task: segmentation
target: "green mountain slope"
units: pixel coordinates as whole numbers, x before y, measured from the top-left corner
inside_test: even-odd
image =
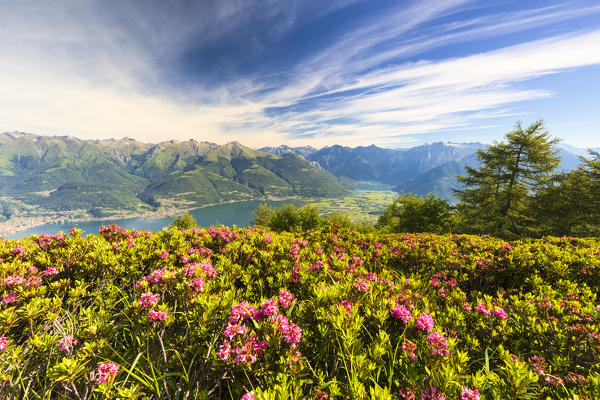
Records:
[[[277,156],[251,149],[234,142],[220,146],[216,144],[191,140],[184,142],[170,141],[157,144],[148,144],[129,139],[88,141],[65,136],[40,136],[16,132],[0,134],[0,211],[19,209],[19,204],[34,206],[42,209],[64,212],[75,209],[92,211],[97,215],[113,211],[149,210],[159,206],[199,206],[228,201],[295,196],[335,196],[345,194],[345,189],[333,175],[301,157],[294,155]],[[6,211],[3,218],[9,218],[12,212]]]

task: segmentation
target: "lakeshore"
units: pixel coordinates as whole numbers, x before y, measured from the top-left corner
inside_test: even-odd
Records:
[[[114,223],[126,225],[133,229],[142,229],[159,230],[171,223],[173,218],[188,213],[192,214],[197,220],[199,216],[203,222],[198,221],[199,224],[208,224],[231,223],[232,219],[226,214],[231,214],[235,224],[242,226],[250,222],[254,210],[261,203],[277,206],[286,202],[298,204],[302,201],[298,196],[285,198],[244,200],[230,201],[214,204],[209,204],[191,208],[187,207],[162,207],[156,210],[151,210],[140,212],[132,212],[116,211],[105,217],[94,217],[80,210],[67,213],[46,213],[35,216],[19,216],[0,223],[0,236],[14,239],[37,233],[56,233],[60,230],[67,231],[72,227],[109,225]],[[240,203],[242,207],[226,207]],[[86,233],[97,233],[97,228],[93,232],[86,229]]]

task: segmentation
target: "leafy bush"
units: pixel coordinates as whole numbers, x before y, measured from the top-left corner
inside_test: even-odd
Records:
[[[190,229],[194,227],[197,227],[197,224],[194,218],[191,214],[187,213],[175,218],[174,218],[173,222],[171,225],[172,228],[179,229]]]
[[[489,237],[422,234],[387,235],[341,230],[317,230],[297,234],[248,229],[217,228],[142,232],[111,226],[101,228],[99,235],[82,237],[80,231],[0,242],[0,398],[150,398],[363,399],[533,399],[600,398],[599,328],[600,242],[588,239],[560,238],[507,242]]]
[[[271,229],[276,232],[302,232],[313,229],[330,228],[334,229],[341,228],[345,229],[356,230],[363,232],[372,231],[372,227],[362,224],[356,224],[346,215],[337,213],[326,217],[321,216],[316,207],[309,205],[303,206],[298,208],[292,204],[286,204],[276,209],[271,208],[265,204],[260,204],[258,208],[254,211],[254,217],[252,224],[259,227]]]
[[[423,232],[444,233],[450,231],[454,226],[454,216],[452,213],[451,206],[444,200],[438,197],[430,195],[423,197],[410,193],[408,194],[402,194],[388,206],[384,212],[378,219],[376,227],[387,232],[396,233],[409,232],[407,233]]]

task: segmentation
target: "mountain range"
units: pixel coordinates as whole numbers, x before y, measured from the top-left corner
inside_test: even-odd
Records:
[[[17,132],[0,134],[0,219],[9,219],[20,206],[63,212],[81,209],[96,217],[105,216],[115,210],[136,211],[153,209],[160,206],[189,207],[249,199],[283,198],[301,196],[339,196],[348,192],[338,179],[317,164],[291,152],[279,156],[254,150],[233,141],[224,145],[190,140],[185,142],[169,141],[156,144],[149,144],[126,138],[119,140],[82,140],[66,136],[41,136]]]
[[[337,145],[317,149],[309,146],[299,147],[280,146],[276,147],[264,147],[258,150],[280,155],[292,152],[303,156],[308,160],[316,162],[334,175],[357,181],[377,181],[390,185],[394,191],[424,195],[431,193],[450,201],[455,201],[452,189],[460,188],[456,175],[465,175],[465,166],[476,167],[480,165],[477,156],[477,150],[482,149],[486,146],[480,142],[466,143],[448,143],[437,142],[409,148],[397,149],[380,148],[374,145],[369,146],[349,147]],[[563,144],[559,144],[558,151],[561,158],[560,170],[567,171],[580,165],[579,155],[586,155],[587,150]]]
[[[405,149],[388,149],[372,145],[353,148],[337,145],[317,149],[311,146],[297,147],[282,146],[253,149],[234,141],[223,145],[192,140],[183,142],[172,141],[150,144],[127,138],[116,140],[82,140],[67,136],[48,136],[11,132],[0,134],[0,222],[12,218],[24,209],[32,216],[48,211],[65,215],[77,211],[80,215],[97,218],[113,215],[115,211],[132,214],[164,208],[184,209],[225,202],[255,199],[278,199],[296,197],[319,197],[342,196],[348,193],[348,182],[374,181],[386,184],[397,192],[423,194],[432,193],[450,201],[454,201],[452,189],[459,187],[456,175],[465,173],[465,166],[477,167],[476,151],[486,146],[480,143],[433,143]],[[561,145],[562,170],[574,169],[580,162],[577,156],[586,154],[584,149]]]

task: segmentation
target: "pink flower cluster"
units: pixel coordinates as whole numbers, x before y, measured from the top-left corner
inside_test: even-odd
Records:
[[[445,337],[441,333],[437,332],[432,332],[429,336],[427,340],[432,346],[432,354],[435,356],[446,357],[449,353],[448,346],[448,342]]]
[[[148,284],[152,284],[161,283],[165,282],[164,276],[168,271],[165,266],[163,268],[155,270],[150,274],[147,276],[143,277],[136,283],[135,288],[137,289],[141,287],[141,283],[143,282],[147,282]]]
[[[508,316],[504,309],[500,307],[495,310],[494,311],[494,315],[500,319],[503,320],[507,319]]]
[[[263,315],[260,310],[244,301],[236,305],[232,306],[231,317],[230,315],[229,322],[231,324],[235,324],[245,319],[253,318],[259,322],[263,319]]]
[[[157,304],[158,302],[158,295],[151,292],[144,292],[140,297],[138,301],[141,306],[146,307],[151,307]]]
[[[11,250],[12,254],[20,254],[25,252],[25,250],[22,246],[18,245]]]
[[[491,313],[490,311],[483,302],[479,303],[475,310],[485,315],[489,315]]]
[[[466,387],[463,387],[461,391],[461,400],[480,400],[480,394],[478,390],[473,390]]]
[[[167,251],[163,251],[159,256],[161,259],[165,259],[169,257],[169,253]]]
[[[8,338],[7,338],[3,335],[1,336],[0,337],[0,351],[1,351],[5,350],[8,344]]]
[[[156,321],[165,320],[168,314],[168,312],[167,310],[161,311],[157,311],[153,309],[149,311],[149,321]]]
[[[50,276],[58,274],[58,271],[56,267],[48,267],[47,269],[42,272],[45,276]]]
[[[362,278],[360,278],[355,281],[355,287],[358,292],[366,292],[369,290],[369,286],[366,280]]]
[[[275,299],[267,299],[269,300],[265,300],[261,305],[261,307],[262,313],[266,316],[270,316],[278,314],[279,310],[277,303]]]
[[[114,378],[120,369],[120,365],[110,362],[99,364],[97,370],[98,380],[100,383],[104,383]]]
[[[196,278],[191,281],[193,282],[188,283],[188,285],[194,292],[195,293],[202,291],[204,288],[204,284],[205,284],[202,278]]]
[[[67,353],[71,352],[73,348],[78,342],[79,341],[72,336],[70,335],[65,335],[62,339],[58,341],[58,345],[61,352],[66,353]]]
[[[255,398],[252,392],[246,392],[241,398],[240,400],[255,400]]]
[[[24,276],[12,275],[4,279],[4,285],[7,286],[18,286],[22,284],[25,280]]]
[[[247,331],[247,327],[243,324],[241,325],[228,323],[228,324],[224,332],[224,334],[227,338],[231,340],[232,339],[236,336],[239,335],[244,335]]]
[[[403,323],[406,324],[412,319],[412,315],[410,311],[403,305],[397,304],[393,310],[392,309],[391,314],[394,318],[402,320]]]
[[[9,304],[17,301],[18,300],[18,296],[16,292],[12,291],[14,292],[11,292],[5,296],[4,297],[2,301],[5,304]]]
[[[289,292],[288,292],[285,288],[280,291],[279,298],[279,304],[284,308],[288,308],[290,304],[293,300],[294,299],[294,295],[293,294]]]
[[[432,316],[426,313],[423,313],[417,318],[416,323],[417,328],[428,332],[432,330],[434,326],[434,320]]]
[[[350,301],[346,300],[342,300],[340,304],[346,309],[348,313],[351,313],[352,311],[352,303]]]
[[[257,341],[257,334],[252,334],[251,338],[245,341],[244,345],[240,347],[232,349],[230,342],[226,340],[221,344],[217,353],[218,358],[225,362],[227,362],[233,354],[234,362],[238,365],[241,363],[246,363],[250,364],[254,363],[257,359],[263,355],[264,350],[267,346],[267,341]]]
[[[289,322],[285,316],[281,315],[277,315],[271,318],[271,322],[278,326],[279,331],[281,331],[283,335],[284,341],[290,344],[290,348],[296,348],[299,343],[301,338],[302,332],[301,328],[297,325]]]

